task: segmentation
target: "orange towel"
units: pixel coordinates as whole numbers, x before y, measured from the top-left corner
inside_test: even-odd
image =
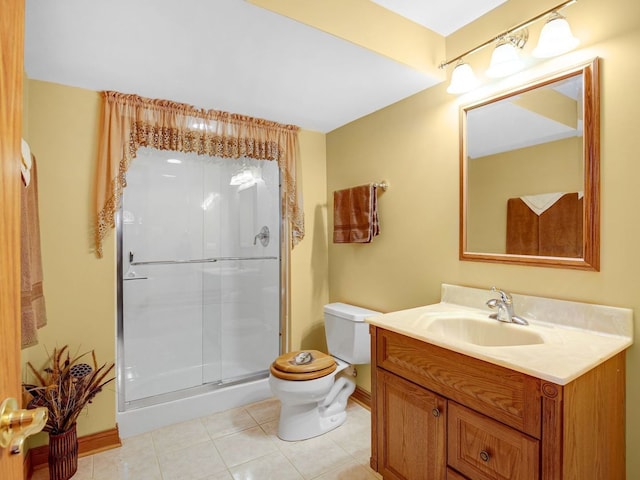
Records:
[[[37,176],[35,157],[32,156],[31,179],[28,186],[22,187],[21,225],[21,338],[22,349],[37,344],[37,329],[45,325],[47,320],[43,290],[43,278],[41,257],[38,203]]]
[[[370,243],[380,232],[377,209],[377,187],[373,185],[364,185],[334,192],[334,228],[333,239],[334,243]]]

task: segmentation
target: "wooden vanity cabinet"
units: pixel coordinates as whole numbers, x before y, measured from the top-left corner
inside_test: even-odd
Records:
[[[377,386],[376,395],[378,399],[376,417],[380,429],[379,446],[379,471],[385,479],[401,480],[406,479],[426,480],[433,479],[444,479],[446,472],[446,399],[428,390],[381,369],[377,374]]]
[[[567,385],[562,386],[461,354],[384,329],[371,326],[372,354],[372,448],[371,467],[387,480],[625,480],[624,406],[625,390],[625,357],[623,352],[594,368]]]

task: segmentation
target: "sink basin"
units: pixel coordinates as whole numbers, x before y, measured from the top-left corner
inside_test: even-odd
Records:
[[[480,346],[492,346],[496,347],[532,345],[545,343],[543,337],[528,327],[505,323],[490,319],[469,317],[442,317],[431,320],[426,328],[426,332],[453,340],[465,342]]]

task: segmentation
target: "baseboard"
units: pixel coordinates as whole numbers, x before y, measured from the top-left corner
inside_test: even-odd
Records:
[[[112,429],[88,435],[78,438],[78,456],[82,457],[94,454],[122,446],[117,426]],[[25,480],[30,479],[34,470],[46,468],[48,463],[48,445],[44,445],[37,447],[31,448],[25,456],[24,463],[24,476]]]
[[[351,397],[352,399],[366,408],[370,410],[371,408],[372,399],[371,394],[358,386],[357,386],[354,392]]]

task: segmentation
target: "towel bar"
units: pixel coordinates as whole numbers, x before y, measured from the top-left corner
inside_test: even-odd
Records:
[[[373,183],[373,186],[380,188],[384,191],[386,191],[387,190],[389,186],[388,182],[383,180],[384,181]]]

